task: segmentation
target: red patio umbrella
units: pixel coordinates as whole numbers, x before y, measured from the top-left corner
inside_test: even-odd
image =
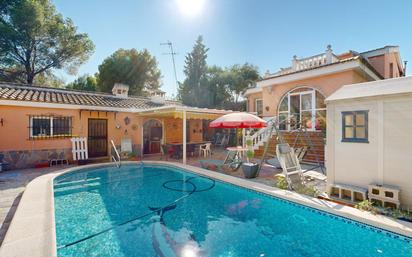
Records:
[[[209,124],[209,127],[214,128],[259,128],[266,127],[268,123],[264,120],[255,115],[249,113],[243,112],[235,112],[237,113],[232,113],[224,115],[213,121]]]

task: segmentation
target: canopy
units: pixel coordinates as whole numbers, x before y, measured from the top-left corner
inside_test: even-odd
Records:
[[[262,119],[255,115],[249,113],[243,112],[238,112],[236,113],[232,113],[224,115],[213,121],[209,124],[209,127],[214,128],[259,128],[266,127],[267,123],[266,121]]]

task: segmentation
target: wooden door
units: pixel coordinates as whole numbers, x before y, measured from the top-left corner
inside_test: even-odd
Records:
[[[89,157],[102,157],[107,156],[108,151],[108,147],[107,124],[107,120],[105,119],[89,119],[88,122],[88,153]]]

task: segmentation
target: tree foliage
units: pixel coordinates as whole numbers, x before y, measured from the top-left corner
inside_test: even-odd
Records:
[[[36,76],[33,82],[34,85],[38,85],[51,87],[60,88],[64,88],[65,86],[65,80],[62,78],[57,76],[51,72],[47,71],[46,71]]]
[[[203,40],[202,36],[199,36],[196,41],[194,46],[191,52],[186,55],[185,61],[184,74],[186,75],[186,79],[184,81],[179,87],[179,97],[183,103],[191,106],[204,107],[208,106],[208,99],[209,93],[207,89],[207,75],[208,69],[206,61],[207,57],[207,53],[209,49],[203,44]]]
[[[57,12],[53,4],[48,0],[1,0],[0,5],[0,75],[6,80],[13,80],[24,81],[31,85],[36,76],[52,69],[66,69],[69,73],[74,73],[77,67],[86,61],[92,53],[94,49],[94,45],[85,33],[78,33],[76,28],[71,19],[65,18]]]
[[[157,66],[156,58],[154,57],[145,49],[141,51],[134,49],[127,50],[123,49],[119,49],[114,53],[103,61],[102,65],[99,65],[97,78],[100,91],[107,92],[111,92],[112,88],[115,83],[122,83],[130,86],[129,93],[137,95],[141,95],[144,90],[152,90],[159,89],[160,85],[161,73]]]
[[[247,63],[240,65],[237,64],[227,68],[223,68],[216,66],[208,66],[206,62],[208,49],[203,43],[203,38],[199,36],[191,52],[187,54],[185,62],[185,72],[186,78],[179,88],[179,99],[186,105],[201,107],[220,108],[224,108],[238,110],[244,110],[246,106],[242,100],[241,95],[247,87],[256,82],[260,78],[257,67]]]
[[[89,91],[93,92],[96,91],[97,85],[97,81],[95,77],[86,74],[77,78],[77,79],[70,83],[65,87],[68,89],[72,89],[76,90]]]

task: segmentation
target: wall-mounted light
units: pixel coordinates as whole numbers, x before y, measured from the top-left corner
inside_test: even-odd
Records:
[[[0,125],[3,126],[4,125],[4,121],[2,117],[0,120]]]

